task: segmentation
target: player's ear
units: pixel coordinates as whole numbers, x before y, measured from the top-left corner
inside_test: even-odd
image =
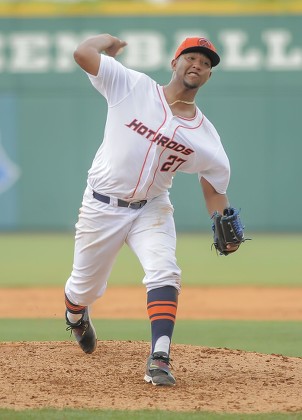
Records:
[[[171,64],[171,69],[174,71],[176,67],[177,61],[177,59],[172,59]]]

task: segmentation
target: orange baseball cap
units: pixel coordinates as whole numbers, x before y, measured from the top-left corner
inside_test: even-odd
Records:
[[[186,38],[180,45],[176,51],[174,59],[177,59],[180,55],[191,52],[201,52],[205,54],[211,61],[213,67],[217,66],[220,62],[220,58],[216,51],[216,49],[212,43],[206,38],[193,37],[191,38]]]

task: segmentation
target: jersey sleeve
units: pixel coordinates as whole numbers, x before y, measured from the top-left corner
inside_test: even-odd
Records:
[[[142,75],[143,74],[127,68],[113,58],[102,54],[98,74],[95,76],[88,73],[87,74],[93,86],[104,96],[107,101],[109,106],[113,106],[117,104],[125,98],[133,88]]]
[[[213,155],[212,159],[209,160],[208,164],[202,171],[198,173],[199,181],[202,176],[214,187],[217,192],[221,194],[225,194],[227,190],[229,184],[230,178],[230,165],[228,157],[223,146],[221,142],[220,137],[212,123],[205,117],[208,132],[211,139],[211,143],[215,144],[216,151]]]
[[[216,155],[211,164],[205,171],[199,172],[198,176],[199,180],[203,177],[214,187],[217,192],[221,194],[225,194],[227,190],[229,184],[230,178],[230,165],[229,160],[221,144],[218,150]]]

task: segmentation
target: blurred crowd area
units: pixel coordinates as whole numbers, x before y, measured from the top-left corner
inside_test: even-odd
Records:
[[[163,4],[177,4],[181,3],[184,5],[188,3],[194,3],[202,5],[208,3],[217,3],[226,4],[232,2],[244,5],[255,4],[267,3],[272,5],[276,5],[276,4],[285,6],[292,3],[302,4],[302,0],[0,0],[0,5],[1,3],[8,4],[20,4],[43,3],[66,4],[76,4],[80,3],[85,4],[106,4],[115,3],[128,4],[130,5],[134,3]]]
[[[49,16],[54,15],[80,15],[84,16],[92,13],[96,13],[118,15],[146,15],[152,13],[168,15],[183,14],[183,15],[206,14],[238,15],[257,14],[261,13],[266,14],[272,13],[276,15],[297,13],[302,11],[302,0],[0,0],[0,17],[24,16],[25,17],[41,15]]]

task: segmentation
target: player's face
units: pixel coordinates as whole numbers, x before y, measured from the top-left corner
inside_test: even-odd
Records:
[[[172,60],[172,68],[175,72],[175,77],[179,79],[183,83],[186,88],[191,89],[196,89],[200,88],[203,84],[207,82],[211,75],[211,68],[212,68],[210,59],[202,53],[195,52],[191,53],[183,54],[176,60]]]

